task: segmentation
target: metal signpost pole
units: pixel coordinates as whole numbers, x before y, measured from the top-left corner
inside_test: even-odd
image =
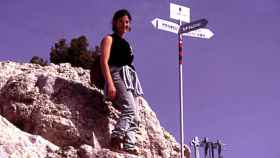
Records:
[[[208,22],[207,20],[203,19],[189,23],[183,24],[182,26],[181,22],[181,20],[179,25],[180,27],[178,32],[179,52],[179,79],[180,85],[179,83],[180,91],[180,119],[181,127],[180,125],[181,131],[181,158],[184,158],[184,125],[183,127],[184,121],[184,115],[183,110],[184,112],[183,99],[183,33],[187,33],[193,30],[197,30],[198,29],[206,26]]]
[[[157,29],[179,34],[178,35],[179,59],[179,83],[180,115],[180,128],[181,150],[180,158],[184,158],[184,120],[183,89],[183,36],[188,36],[192,37],[208,39],[210,38],[214,35],[211,31],[211,30],[204,28],[207,24],[207,20],[203,19],[191,22],[190,19],[190,8],[171,3],[170,4],[170,18],[177,20],[179,20],[179,24],[168,21],[158,18],[153,19],[151,22],[153,26]],[[183,25],[182,22],[187,22]]]
[[[183,35],[180,33],[178,33],[178,38],[179,56],[179,84],[180,102],[180,123],[181,133],[180,131],[181,139],[181,158],[184,158],[184,115],[183,94]],[[181,25],[181,20],[179,23],[180,27]]]
[[[184,117],[183,92],[183,34],[179,32],[179,28],[182,24],[182,22],[190,22],[190,8],[189,8],[172,3],[170,3],[170,18],[177,20],[179,20],[179,25],[177,30],[176,30],[178,34],[179,60],[179,94],[180,112],[180,132],[181,150],[180,158],[184,158]]]

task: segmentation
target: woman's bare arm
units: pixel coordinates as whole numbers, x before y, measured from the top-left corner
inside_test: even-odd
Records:
[[[103,75],[108,86],[107,92],[109,93],[107,94],[106,94],[109,98],[107,99],[114,100],[116,96],[116,89],[114,85],[113,80],[111,75],[110,70],[108,63],[110,55],[111,46],[112,44],[112,40],[113,40],[111,36],[105,36],[101,43],[102,56],[101,54],[101,62],[100,62]]]

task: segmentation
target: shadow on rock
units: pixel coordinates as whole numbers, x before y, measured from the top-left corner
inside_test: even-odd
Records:
[[[0,90],[0,105],[1,103],[0,113],[19,128],[27,132],[40,135],[59,146],[71,146],[78,147],[83,144],[87,144],[97,148],[103,148],[108,146],[110,135],[110,110],[103,100],[103,95],[97,90],[86,86],[81,83],[76,82],[57,77],[49,77],[39,76],[37,82],[31,82],[22,75],[9,80],[5,86]],[[46,91],[47,88],[50,91]],[[24,78],[20,80],[19,78]]]

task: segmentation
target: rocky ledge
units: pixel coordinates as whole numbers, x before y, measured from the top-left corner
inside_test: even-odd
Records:
[[[137,134],[139,152],[138,155],[115,151],[111,151],[109,145],[110,133],[114,126],[119,115],[118,111],[111,102],[103,102],[103,92],[90,83],[90,75],[89,70],[85,70],[81,68],[74,68],[68,63],[57,65],[52,64],[44,67],[35,64],[21,63],[7,61],[0,64],[0,157],[7,158],[103,158],[178,158],[180,147],[172,135],[162,128],[156,116],[144,98],[138,96],[137,101],[139,110],[140,124],[140,128]],[[190,158],[190,150],[188,146],[185,146],[185,152],[186,158]]]

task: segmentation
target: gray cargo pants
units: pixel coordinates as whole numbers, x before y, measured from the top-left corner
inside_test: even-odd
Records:
[[[136,141],[136,137],[135,137],[138,126],[139,121],[136,116],[137,109],[136,106],[135,101],[135,97],[133,94],[132,90],[128,90],[124,82],[122,76],[121,72],[122,73],[121,69],[114,69],[116,70],[111,70],[111,74],[114,84],[116,88],[116,98],[113,102],[120,110],[121,114],[112,133],[111,137],[116,137],[122,139],[124,142],[124,148],[133,148],[135,145]],[[107,85],[105,85],[105,94],[107,94],[106,91],[107,89]]]

